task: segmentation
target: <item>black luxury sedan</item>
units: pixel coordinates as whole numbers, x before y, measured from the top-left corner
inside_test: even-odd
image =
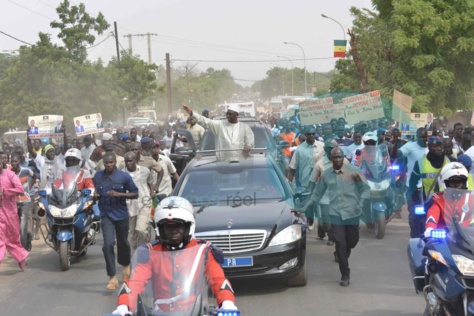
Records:
[[[305,252],[306,248],[306,227],[303,220],[294,209],[293,193],[274,159],[258,150],[248,158],[241,158],[238,162],[218,161],[214,153],[197,153],[195,158],[189,162],[181,176],[172,194],[187,198],[195,206],[196,216],[196,237],[212,242],[224,251],[225,260],[223,265],[227,278],[280,278],[287,281],[289,286],[305,286],[307,281]]]

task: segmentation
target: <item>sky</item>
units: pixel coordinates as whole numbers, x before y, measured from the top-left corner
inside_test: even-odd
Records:
[[[89,49],[89,59],[94,60],[101,58],[105,61],[116,55],[115,40],[109,35],[113,30],[113,21],[117,22],[120,45],[128,50],[129,40],[124,35],[154,33],[151,38],[152,62],[164,66],[165,54],[169,52],[173,67],[190,67],[202,72],[211,67],[218,69],[229,69],[236,82],[243,86],[250,86],[256,81],[264,79],[267,71],[273,67],[305,67],[310,72],[326,72],[334,69],[336,58],[333,58],[333,41],[343,39],[343,31],[338,21],[346,30],[352,26],[353,17],[349,13],[350,6],[372,9],[371,0],[242,0],[236,1],[211,0],[83,0],[87,11],[94,16],[101,11],[111,26],[107,32],[97,38],[95,44],[102,43]],[[0,0],[0,31],[32,44],[38,40],[38,32],[51,33],[54,42],[61,43],[56,37],[57,31],[48,26],[57,16],[55,9],[61,0]],[[147,43],[147,36],[132,36],[133,54],[140,55],[144,60],[148,60]],[[24,44],[0,33],[0,52],[4,53],[14,51]],[[336,21],[321,17],[322,13]],[[73,0],[72,4],[80,4],[80,0]]]

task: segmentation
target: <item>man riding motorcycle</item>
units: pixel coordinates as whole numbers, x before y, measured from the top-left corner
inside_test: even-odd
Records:
[[[135,311],[137,307],[137,295],[144,291],[147,283],[151,279],[155,303],[154,311],[178,311],[188,309],[194,302],[194,296],[185,294],[180,279],[181,274],[188,266],[197,264],[205,266],[205,273],[213,293],[217,299],[217,304],[224,310],[237,310],[233,290],[229,282],[225,277],[223,270],[219,263],[223,258],[222,251],[210,243],[192,238],[195,228],[195,217],[193,207],[189,201],[181,197],[172,196],[162,200],[155,211],[154,220],[159,234],[157,242],[141,245],[137,250],[137,264],[134,268],[130,279],[123,285],[118,298],[118,307],[112,314],[125,315],[131,315],[131,311]],[[176,256],[169,261],[157,256],[153,257],[153,252],[175,252]],[[198,249],[191,257],[188,253],[183,251],[180,257],[180,250],[190,249],[194,248]],[[171,298],[169,303],[162,303],[163,298]],[[179,301],[172,298],[183,296]],[[155,262],[153,258],[159,258]]]
[[[81,151],[75,148],[71,148],[65,152],[65,162],[66,168],[62,170],[62,177],[56,177],[54,183],[55,189],[60,189],[64,187],[68,187],[75,179],[76,185],[77,190],[90,189],[92,195],[95,188],[92,179],[90,172],[80,166],[82,158]]]
[[[463,209],[467,208],[472,210],[473,201],[469,199],[470,194],[461,194],[459,190],[467,190],[467,185],[468,173],[465,167],[460,162],[452,162],[445,165],[440,172],[440,187],[458,189],[458,190],[450,194],[456,194],[456,196],[450,196],[449,199],[450,203],[445,203],[445,192],[439,192],[433,195],[433,205],[428,209],[424,235],[429,238],[432,230],[447,227],[452,221],[454,216],[458,216],[460,220],[460,224],[467,227],[470,225],[472,218],[472,212],[467,212],[463,217]],[[453,206],[452,201],[456,201]]]

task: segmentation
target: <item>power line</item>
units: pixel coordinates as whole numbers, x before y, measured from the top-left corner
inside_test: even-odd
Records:
[[[28,8],[15,2],[11,0],[7,0],[7,1],[20,7],[24,9],[40,16],[49,20],[53,21],[55,20],[51,18],[38,12]]]
[[[96,47],[103,43],[111,37],[115,35],[114,34],[113,32],[110,32],[108,36],[104,39],[98,43],[94,45],[88,47],[85,49],[91,49]]]
[[[17,38],[2,31],[0,31],[0,33],[1,33],[11,38],[23,43],[31,46],[32,44],[29,43],[24,41]]]
[[[56,10],[56,8],[49,4],[41,0],[38,0],[39,2],[55,10]]]
[[[277,62],[281,62],[281,59],[260,60],[203,60],[205,59],[200,60],[180,59],[173,59],[173,61],[186,62],[199,62],[220,63],[262,63]],[[334,59],[334,57],[317,57],[313,58],[306,58],[306,60],[319,60]],[[292,59],[292,61],[301,61],[304,59]]]

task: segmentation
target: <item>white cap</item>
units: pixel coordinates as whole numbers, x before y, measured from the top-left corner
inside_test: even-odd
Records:
[[[229,110],[239,113],[240,108],[239,107],[237,104],[230,104],[227,109],[228,110]]]
[[[110,140],[112,139],[112,135],[108,133],[103,133],[102,138],[102,140]]]

